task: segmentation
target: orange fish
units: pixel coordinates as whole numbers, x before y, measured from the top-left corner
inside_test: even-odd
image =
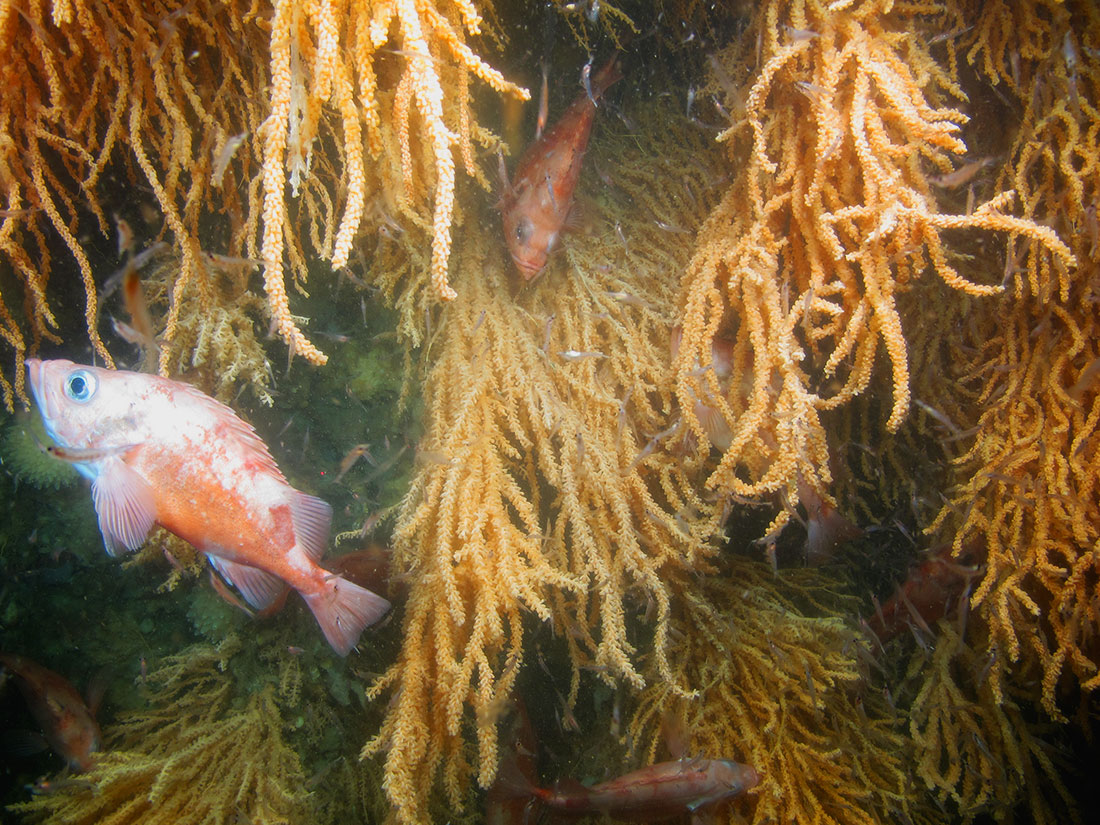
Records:
[[[502,780],[512,793],[530,796],[554,812],[573,815],[601,814],[614,819],[634,821],[654,821],[696,813],[728,801],[756,786],[761,778],[751,766],[724,759],[691,758],[657,763],[588,788],[576,782],[560,783],[552,789],[538,787],[507,762],[501,765]]]
[[[500,204],[506,241],[514,261],[524,279],[529,281],[538,275],[544,267],[572,208],[575,189],[577,185],[599,98],[609,86],[621,77],[614,57],[586,85],[586,90],[551,129],[544,131],[521,158],[511,185],[507,187]]]
[[[0,654],[0,664],[14,674],[31,712],[42,729],[47,743],[58,754],[64,757],[73,771],[82,772],[91,767],[94,752],[99,749],[101,742],[100,730],[92,712],[71,683],[58,674],[22,656],[9,654]]]
[[[160,525],[194,545],[252,606],[262,611],[276,603],[286,584],[301,593],[332,647],[343,656],[350,652],[364,628],[380,619],[391,606],[385,599],[341,577],[332,575],[318,565],[327,541],[331,518],[331,506],[290,486],[257,433],[228,407],[186,384],[152,375],[79,365],[67,360],[27,360],[31,387],[49,435],[64,448],[58,452],[92,482],[92,495],[106,549],[112,555],[140,547],[154,523]]]

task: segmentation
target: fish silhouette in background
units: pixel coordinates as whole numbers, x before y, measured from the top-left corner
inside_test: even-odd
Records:
[[[94,717],[96,702],[86,703],[70,682],[58,674],[23,656],[11,654],[0,654],[0,665],[13,674],[32,714],[41,728],[44,741],[36,750],[46,746],[65,759],[71,769],[76,772],[83,772],[91,767],[95,753],[101,746],[100,729]]]
[[[503,796],[511,795],[529,799],[556,814],[578,816],[604,815],[613,819],[632,821],[655,821],[704,812],[728,802],[760,784],[759,774],[750,766],[724,759],[686,758],[654,764],[592,786],[584,786],[574,780],[562,780],[552,788],[539,787],[509,763],[503,764],[497,793]]]

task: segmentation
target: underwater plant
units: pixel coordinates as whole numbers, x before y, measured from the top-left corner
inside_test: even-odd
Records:
[[[77,481],[78,475],[72,466],[49,455],[43,447],[50,442],[40,417],[32,414],[13,417],[3,428],[0,438],[0,464],[18,480],[41,490],[57,489]]]

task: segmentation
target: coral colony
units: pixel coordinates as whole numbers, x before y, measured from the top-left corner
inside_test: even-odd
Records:
[[[383,442],[358,433],[339,446],[320,497],[348,491],[334,510],[341,541],[361,541],[382,523],[395,612],[373,647],[338,662],[286,632],[289,610],[263,621],[244,644],[226,627],[245,618],[209,592],[201,559],[161,538],[146,544],[141,563],[176,566],[165,602],[185,601],[207,643],[189,647],[180,633],[143,675],[145,699],[103,721],[104,749],[90,770],[26,804],[29,819],[94,823],[102,810],[168,811],[201,778],[212,816],[303,824],[383,812],[404,825],[487,817],[485,806],[592,803],[682,756],[740,764],[758,782],[712,804],[723,821],[871,823],[1025,817],[1049,823],[1074,814],[1073,772],[1056,759],[1096,717],[1100,427],[1100,9],[1090,1],[765,0],[757,4],[661,2],[635,21],[613,3],[557,1],[550,107],[550,126],[614,51],[624,75],[599,101],[569,223],[535,280],[520,279],[502,233],[496,166],[514,167],[534,131],[534,103],[518,145],[504,144],[509,111],[530,97],[518,80],[537,84],[541,12],[486,0],[169,1],[7,3],[0,12],[0,340],[9,357],[0,385],[7,408],[28,402],[24,360],[81,345],[109,366],[124,350],[105,315],[126,301],[113,329],[144,348],[150,367],[238,407],[253,399],[314,415],[313,439],[332,438],[363,406],[343,341],[382,305],[398,364],[391,406],[415,409],[417,430]],[[364,503],[368,484],[403,459],[412,476],[379,516]],[[520,696],[537,733],[554,745],[516,745]],[[309,395],[301,359],[317,366],[333,391]],[[584,779],[590,792],[553,795],[552,780]],[[118,215],[120,185],[147,202]],[[194,775],[217,752],[220,776]],[[680,60],[667,78],[642,66]],[[20,495],[64,495],[25,485]]]

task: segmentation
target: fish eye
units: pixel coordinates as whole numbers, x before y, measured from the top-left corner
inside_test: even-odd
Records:
[[[527,242],[530,238],[532,232],[533,226],[530,220],[526,218],[517,223],[515,230],[515,237],[521,244]]]
[[[65,392],[68,398],[79,403],[85,403],[93,397],[97,389],[98,379],[91,371],[80,369],[69,374],[65,381]]]

